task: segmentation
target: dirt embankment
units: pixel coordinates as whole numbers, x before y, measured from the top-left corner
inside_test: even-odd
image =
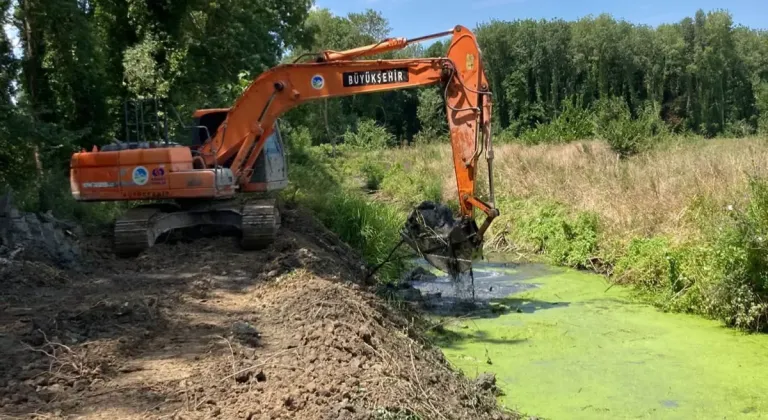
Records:
[[[0,418],[169,419],[412,419],[411,412],[425,419],[499,419],[507,416],[496,408],[492,386],[474,384],[451,369],[441,352],[423,343],[418,316],[388,306],[357,282],[364,277],[360,261],[346,246],[304,214],[294,209],[284,214],[284,226],[275,245],[262,252],[241,252],[232,237],[207,238],[188,243],[162,244],[135,260],[113,259],[107,239],[80,239],[79,267],[65,270],[43,260],[20,259],[9,246],[0,260],[0,394]]]

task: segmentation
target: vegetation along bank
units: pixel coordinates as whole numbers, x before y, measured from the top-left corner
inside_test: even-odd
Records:
[[[497,203],[503,215],[492,227],[484,251],[545,260],[554,264],[597,271],[616,283],[635,286],[639,296],[666,310],[694,313],[720,320],[733,327],[749,330],[764,330],[768,308],[765,303],[766,244],[768,221],[768,185],[765,180],[768,170],[761,164],[768,156],[768,144],[762,138],[705,140],[677,138],[660,147],[623,160],[601,140],[529,147],[510,143],[497,148]],[[448,144],[431,144],[399,149],[363,150],[339,146],[333,158],[327,148],[313,148],[294,153],[291,169],[295,184],[289,194],[320,213],[325,223],[361,250],[371,263],[381,262],[398,239],[398,231],[410,208],[423,200],[454,200],[451,168],[441,165],[451,154]],[[385,266],[385,277],[394,278],[406,265],[401,259]],[[329,195],[316,194],[311,191],[334,191]],[[323,177],[312,176],[322,170]]]

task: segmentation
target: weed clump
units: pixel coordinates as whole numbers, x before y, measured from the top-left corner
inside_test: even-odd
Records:
[[[502,225],[507,217],[513,220],[512,238],[505,241],[516,243],[529,252],[546,254],[554,263],[577,268],[587,268],[597,248],[599,228],[597,215],[588,212],[572,213],[563,205],[551,202],[541,203],[534,203],[522,200],[511,201],[503,200],[498,203],[502,216],[496,225]],[[497,242],[499,238],[493,238],[494,229],[489,242]],[[502,231],[502,234],[510,234],[510,231]]]
[[[405,220],[405,215],[396,209],[381,202],[367,200],[364,192],[345,185],[346,175],[321,151],[311,150],[306,161],[302,164],[290,165],[290,187],[283,192],[283,197],[287,200],[312,210],[324,225],[352,247],[359,250],[367,263],[372,266],[383,263],[391,250],[400,240],[399,232]],[[378,270],[378,274],[382,281],[395,281],[406,271],[407,264],[398,254]],[[380,176],[379,168],[369,167],[373,175]]]

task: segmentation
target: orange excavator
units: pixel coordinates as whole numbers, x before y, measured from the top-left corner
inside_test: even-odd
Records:
[[[194,114],[192,145],[157,141],[120,142],[76,153],[71,157],[70,180],[73,197],[81,201],[148,201],[152,203],[133,207],[114,224],[115,253],[124,256],[134,256],[150,248],[161,235],[176,229],[206,225],[221,225],[239,229],[242,249],[260,249],[272,243],[280,226],[280,216],[276,201],[268,195],[287,187],[285,156],[277,119],[287,111],[306,102],[325,98],[437,85],[443,90],[450,133],[460,212],[460,218],[447,217],[431,205],[422,205],[413,212],[403,231],[404,241],[443,271],[462,272],[469,268],[468,255],[481,247],[483,234],[498,213],[493,202],[493,187],[491,131],[491,96],[476,38],[466,27],[458,26],[451,30],[414,39],[392,38],[370,45],[349,50],[305,54],[292,63],[276,66],[258,76],[230,108],[197,110]],[[404,48],[408,45],[443,36],[452,37],[445,57],[409,59],[359,59]],[[478,159],[485,151],[488,163],[490,200],[486,203],[475,195]],[[474,220],[475,208],[486,214],[485,222],[479,228]],[[247,198],[245,192],[268,197]]]

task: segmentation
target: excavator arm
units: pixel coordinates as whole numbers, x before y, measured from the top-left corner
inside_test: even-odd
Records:
[[[472,218],[474,207],[482,210],[488,217],[479,232],[481,237],[490,222],[498,213],[493,206],[482,201],[475,194],[475,182],[478,160],[485,147],[490,164],[492,160],[490,137],[491,97],[476,38],[467,28],[458,25],[454,30],[408,41],[402,38],[389,39],[379,43],[342,52],[328,51],[319,54],[313,63],[288,64],[275,67],[256,78],[228,111],[227,117],[212,137],[201,146],[200,153],[208,167],[233,159],[230,167],[241,185],[247,184],[256,157],[260,154],[277,118],[292,108],[312,100],[426,86],[438,85],[443,88],[450,134],[460,211],[463,217]],[[445,57],[418,59],[384,60],[356,60],[355,58],[401,49],[412,43],[449,34],[453,35]]]

